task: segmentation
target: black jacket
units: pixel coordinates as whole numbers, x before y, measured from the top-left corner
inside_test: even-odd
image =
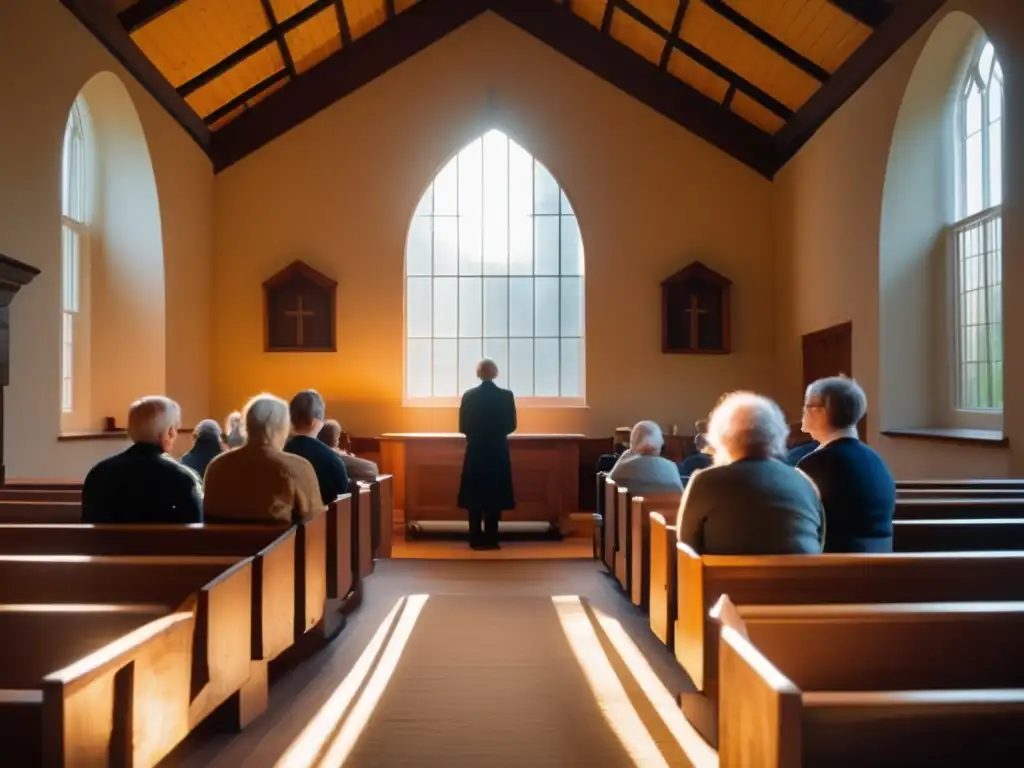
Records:
[[[203,521],[201,480],[194,472],[163,452],[159,446],[139,443],[95,465],[87,475],[83,486],[82,505],[84,523],[199,523]]]
[[[204,478],[206,469],[211,460],[223,451],[220,439],[215,437],[200,437],[188,452],[182,456],[180,463],[196,472],[200,478]]]
[[[507,436],[516,430],[517,423],[515,402],[512,392],[500,388],[492,382],[487,381],[463,394],[459,415],[459,429],[466,437],[466,447],[458,500],[459,507],[468,510],[490,511],[515,509],[511,462]]]
[[[340,495],[348,492],[348,479],[347,470],[339,455],[327,445],[312,437],[297,435],[288,440],[284,447],[285,452],[305,458],[314,468],[320,488],[322,500],[325,505],[332,503]]]

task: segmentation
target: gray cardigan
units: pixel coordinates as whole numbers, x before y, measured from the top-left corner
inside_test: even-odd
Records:
[[[824,514],[816,489],[805,475],[781,461],[770,459],[744,459],[728,465],[711,467],[694,473],[690,479],[681,502],[677,522],[679,529],[678,540],[687,544],[700,554],[732,554],[736,555],[821,553],[824,539]]]

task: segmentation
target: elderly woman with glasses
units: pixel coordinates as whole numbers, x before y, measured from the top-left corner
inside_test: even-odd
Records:
[[[682,491],[682,482],[677,464],[660,456],[664,441],[662,432],[657,424],[651,421],[641,421],[634,426],[630,435],[629,448],[619,458],[608,476],[619,485],[628,488],[632,495],[650,495]]]
[[[679,528],[678,539],[702,554],[731,554],[740,555],[821,553],[825,530],[823,510],[816,488],[806,475],[783,462],[788,426],[779,407],[768,398],[749,392],[736,392],[726,396],[710,416],[707,439],[714,450],[715,466],[694,473],[688,483],[680,505],[677,521]]]

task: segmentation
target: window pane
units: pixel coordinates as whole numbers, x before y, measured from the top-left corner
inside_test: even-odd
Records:
[[[559,299],[558,295],[559,283],[558,278],[535,278],[535,323],[534,336],[539,337],[557,337],[559,326]]]
[[[508,279],[491,277],[484,280],[484,335],[488,337],[504,337],[508,335]]]
[[[454,217],[437,217],[433,219],[434,237],[434,251],[433,274],[438,275],[456,275],[458,270],[458,219]]]
[[[534,161],[534,169],[535,173],[534,182],[534,214],[559,214],[560,188],[551,174],[540,162]]]
[[[560,316],[562,337],[582,337],[582,309],[581,282],[579,278],[561,278],[561,311]]]
[[[482,308],[483,302],[481,278],[460,278],[459,283],[459,337],[480,337],[482,333]]]
[[[561,397],[580,397],[579,359],[580,343],[579,339],[561,339],[561,346],[560,377],[561,383]]]
[[[520,146],[516,142],[509,140],[509,205],[512,218],[533,215],[533,158]]]
[[[457,337],[458,306],[458,287],[457,278],[445,278],[434,278],[433,315],[433,334],[434,338],[443,337]]]
[[[508,139],[498,131],[491,131],[484,137],[484,169],[485,173],[484,192],[485,239],[484,244],[484,269],[486,274],[508,274],[509,234],[509,176]]]
[[[413,218],[408,237],[406,271],[408,275],[430,275],[432,270],[432,219],[424,216],[417,216]]]
[[[407,392],[410,397],[429,397],[432,393],[432,341],[428,339],[409,339],[407,343]]]
[[[434,213],[438,215],[456,215],[458,211],[458,168],[457,157],[451,159],[434,180]]]
[[[534,241],[533,216],[522,216],[511,219],[509,227],[510,261],[509,270],[510,274],[529,275],[533,273],[533,249]]]
[[[457,342],[453,339],[435,339],[433,343],[433,396],[438,397],[452,397],[458,395],[458,359]]]
[[[458,343],[459,362],[458,366],[459,372],[458,393],[464,392],[477,384],[476,371],[476,366],[482,356],[481,351],[481,341],[478,337],[473,339],[460,339]]]
[[[459,273],[463,275],[480,275],[482,270],[482,254],[483,220],[478,217],[461,217],[458,219],[459,225]]]
[[[407,278],[407,308],[406,312],[407,324],[407,335],[411,338],[430,338],[432,329],[432,278]]]
[[[560,190],[560,211],[562,215],[574,215],[574,211],[568,199],[563,190]]]
[[[510,307],[509,320],[510,324],[509,335],[515,337],[526,337],[533,336],[534,307],[534,278],[509,278]]]
[[[510,379],[508,373],[508,340],[504,338],[488,338],[483,340],[483,355],[495,361],[498,367],[499,373],[499,380],[502,386],[508,387]]]
[[[1003,147],[1002,122],[998,121],[989,126],[989,148],[990,152],[989,175],[989,207],[1000,205],[1002,201],[1002,174],[1003,166],[1002,151]]]
[[[458,189],[459,215],[478,218],[482,217],[482,199],[483,171],[482,140],[477,139],[460,152],[458,156]]]
[[[984,81],[988,79],[994,59],[994,48],[991,42],[987,42],[985,45],[979,58],[979,70]]]
[[[965,177],[967,198],[965,216],[971,216],[981,211],[983,207],[982,146],[982,133],[977,133],[966,140],[966,160]]]
[[[966,131],[966,135],[970,136],[981,130],[982,124],[982,96],[977,84],[972,82],[969,88],[965,107]]]
[[[1001,119],[1003,108],[1003,87],[1001,81],[994,78],[990,86],[988,104],[989,109],[988,122],[993,122]]]
[[[541,397],[555,397],[559,395],[559,364],[560,352],[558,339],[543,339],[537,338],[535,342],[535,395]]]
[[[78,232],[65,224],[62,228],[62,310],[73,312],[78,311],[79,284],[79,249],[80,237]]]
[[[561,245],[561,275],[581,275],[583,266],[581,237],[575,216],[562,216],[560,223]]]
[[[534,395],[534,341],[530,339],[509,339],[508,386],[513,392],[522,397]]]
[[[557,275],[559,268],[559,216],[536,216],[535,221],[535,274],[542,275]]]
[[[424,193],[418,205],[414,215],[417,216],[428,216],[433,213],[433,182]]]

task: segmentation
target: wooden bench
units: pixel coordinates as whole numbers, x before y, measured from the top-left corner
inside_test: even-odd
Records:
[[[615,564],[618,545],[618,524],[617,517],[618,489],[615,481],[606,476],[604,480],[603,495],[603,513],[604,547],[602,560],[607,570],[613,575],[615,574]]]
[[[982,478],[978,479],[946,479],[924,480],[902,480],[896,482],[897,493],[907,490],[926,489],[930,491],[939,490],[996,490],[1000,491],[1015,490],[1024,490],[1024,479],[1005,478],[995,479]]]
[[[1024,519],[1005,519],[896,520],[893,524],[894,536],[893,542],[894,551],[899,553],[930,552],[1010,551],[1017,550],[1024,551]]]
[[[0,489],[0,502],[13,501],[58,502],[64,502],[81,503],[81,490],[71,490],[63,489],[57,490],[35,489],[25,489],[5,487]]]
[[[928,488],[897,489],[897,496],[898,500],[923,498],[942,499],[982,499],[999,498],[1018,499],[1024,497],[1024,488],[1018,489],[976,489],[958,488],[950,489]]]
[[[1019,498],[1003,498],[983,499],[979,498],[959,499],[950,498],[936,499],[898,499],[895,508],[895,519],[907,520],[914,519],[957,519],[1024,518],[1024,497]]]
[[[356,565],[358,578],[362,579],[370,575],[373,570],[374,556],[372,535],[373,527],[373,512],[371,488],[370,484],[355,481],[351,481],[349,489],[352,507],[352,519],[354,524],[352,541],[353,553],[353,561]]]
[[[82,519],[81,502],[35,501],[0,501],[0,523],[36,523],[69,524],[80,523]]]
[[[607,472],[596,472],[595,506],[593,532],[593,559],[598,560],[603,560],[605,535],[604,527],[605,519],[605,480],[607,476]]]
[[[631,536],[630,513],[631,497],[628,488],[617,486],[615,505],[616,548],[614,562],[614,574],[620,586],[628,595],[630,591],[631,574],[628,565],[628,556],[631,546]]]
[[[677,558],[676,553],[677,535],[678,529],[674,526],[675,516],[671,523],[659,512],[650,513],[649,534],[650,538],[649,553],[649,604],[648,611],[651,630],[667,647],[673,648],[677,605],[676,592],[677,581],[676,574]]]
[[[387,559],[391,557],[392,551],[392,541],[394,526],[394,479],[392,475],[386,474],[380,474],[371,486],[371,502],[374,528],[373,545],[373,557],[380,559]]]
[[[774,767],[868,765],[1003,765],[1024,750],[1024,659],[1015,651],[1024,626],[1024,603],[958,604],[933,603],[913,605],[740,606],[722,611],[719,716],[720,766]]]
[[[632,497],[630,507],[630,546],[627,566],[630,573],[630,596],[633,604],[646,611],[649,607],[651,576],[651,516],[653,512],[659,511],[674,518],[680,503],[681,493],[672,493]]]

